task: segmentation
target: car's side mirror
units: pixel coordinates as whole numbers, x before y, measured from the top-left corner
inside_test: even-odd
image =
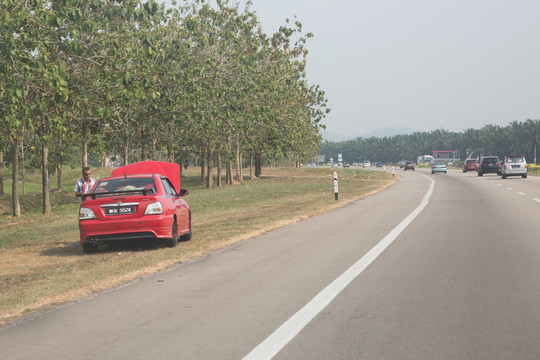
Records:
[[[178,195],[181,196],[185,196],[189,195],[189,191],[185,189],[181,189]]]

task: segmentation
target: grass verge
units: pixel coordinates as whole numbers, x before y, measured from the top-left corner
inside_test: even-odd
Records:
[[[113,287],[154,272],[176,263],[189,261],[231,244],[307,218],[344,205],[391,185],[398,179],[391,174],[378,171],[339,169],[339,201],[335,201],[333,190],[333,169],[318,169],[264,168],[262,178],[248,180],[239,185],[225,186],[209,190],[200,185],[200,175],[197,169],[188,170],[182,178],[182,187],[191,191],[187,199],[192,212],[193,239],[187,242],[180,242],[176,248],[167,248],[155,243],[140,243],[122,246],[112,245],[101,247],[99,253],[94,255],[83,255],[79,242],[78,225],[78,209],[80,202],[73,195],[72,185],[81,176],[76,172],[70,172],[64,175],[69,188],[61,191],[57,189],[52,190],[53,215],[41,215],[41,193],[30,193],[21,197],[23,216],[16,218],[9,215],[10,195],[0,196],[0,254],[0,324],[7,323],[22,315],[58,304],[83,298],[95,292]],[[102,178],[110,173],[110,169],[96,169],[93,174]],[[36,183],[41,179],[36,175]]]

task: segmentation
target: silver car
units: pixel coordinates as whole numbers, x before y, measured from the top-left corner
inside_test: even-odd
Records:
[[[502,163],[501,170],[502,178],[505,179],[509,176],[520,176],[523,178],[527,178],[527,164],[524,156],[505,156]]]

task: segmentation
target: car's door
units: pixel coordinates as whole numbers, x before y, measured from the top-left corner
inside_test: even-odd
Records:
[[[173,209],[176,214],[178,221],[179,234],[184,233],[188,231],[188,225],[189,213],[187,204],[185,200],[180,196],[177,193],[169,179],[165,177],[162,177],[161,180],[164,188],[167,195],[167,201],[170,201],[171,208]]]

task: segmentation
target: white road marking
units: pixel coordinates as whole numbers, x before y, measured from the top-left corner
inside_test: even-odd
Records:
[[[513,188],[508,187],[505,189],[509,190],[513,190]]]
[[[318,294],[307,304],[284,323],[267,338],[242,359],[245,360],[251,360],[272,359],[289,342],[316,316],[351,282],[367,268],[401,233],[421,212],[427,205],[432,194],[435,184],[434,180],[422,174],[420,174],[430,180],[431,184],[420,205],[368,252],[347,270],[337,278]]]
[[[497,186],[502,187],[502,184],[497,184]]]
[[[533,198],[534,201],[539,202],[540,202],[540,199],[536,198]]]
[[[521,195],[526,195],[526,193],[520,192],[517,193]]]

